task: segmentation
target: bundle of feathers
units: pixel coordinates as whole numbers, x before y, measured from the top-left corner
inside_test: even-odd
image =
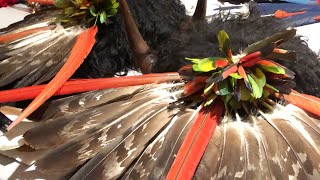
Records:
[[[177,100],[183,96],[183,82],[174,82],[117,88],[89,92],[56,99],[45,104],[31,117],[40,121],[33,128],[15,134],[14,130],[19,129],[19,125],[7,133],[6,137],[20,137],[19,142],[13,145],[7,144],[0,153],[13,158],[17,157],[29,169],[10,178],[21,178],[32,174],[33,177],[51,179],[184,179],[184,170],[172,176],[175,159],[189,132],[199,120],[198,115],[202,113],[198,104],[189,103],[177,104]],[[243,116],[220,111],[217,107],[216,112],[219,122],[212,136],[208,137],[208,143],[200,157],[200,162],[190,171],[195,179],[320,179],[320,123],[318,115],[311,114],[292,104],[285,102],[271,102],[269,109],[258,108]],[[151,72],[174,72],[190,62],[185,60],[186,57],[203,58],[213,56],[222,56],[216,36],[222,28],[231,36],[233,53],[241,53],[242,48],[288,28],[285,24],[279,22],[271,17],[260,18],[259,13],[253,9],[249,18],[240,20],[227,21],[217,18],[209,22],[192,20],[186,15],[184,6],[177,0],[154,1],[146,0],[126,0],[142,36],[150,47],[152,66],[148,67]],[[49,81],[63,65],[70,52],[78,34],[84,30],[79,26],[63,27],[52,23],[52,19],[58,14],[58,10],[46,9],[0,31],[0,36],[33,28],[46,28],[38,34],[9,43],[4,41],[0,45],[0,87],[7,89],[39,84]],[[125,26],[120,13],[111,19],[113,23],[106,26],[100,26],[93,49],[73,77],[78,78],[94,78],[124,75],[128,70],[141,68],[135,59],[135,51],[131,50]],[[284,44],[283,48],[297,52],[297,61],[277,61],[295,72],[296,86],[297,91],[320,97],[320,71],[318,67],[320,63],[319,58],[300,37],[296,36]],[[17,115],[21,112],[14,108],[2,107],[0,111],[7,115]],[[205,117],[200,123],[205,125],[208,121]]]

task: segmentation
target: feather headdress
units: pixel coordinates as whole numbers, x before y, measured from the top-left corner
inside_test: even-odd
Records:
[[[292,60],[294,53],[277,47],[295,35],[295,30],[290,29],[276,34],[249,46],[239,55],[233,55],[229,37],[223,30],[218,33],[219,48],[225,56],[204,58],[188,57],[193,64],[180,68],[180,76],[176,73],[151,74],[134,77],[122,77],[106,79],[68,81],[57,90],[52,90],[51,94],[75,93],[96,90],[49,101],[36,112],[40,120],[35,127],[29,127],[16,144],[11,137],[23,124],[15,126],[2,137],[8,137],[6,149],[0,153],[17,159],[30,167],[31,171],[41,177],[48,175],[53,179],[209,179],[232,179],[236,178],[247,179],[316,179],[320,178],[319,123],[319,98],[292,91],[294,85],[294,73],[273,59]],[[156,59],[151,48],[145,43],[135,25],[129,9],[124,0],[120,0],[120,7],[125,10],[124,21],[136,61],[143,72],[150,72]],[[0,96],[6,96],[11,101],[9,94],[26,91],[19,100],[35,98],[45,86],[35,86],[0,92]],[[23,120],[30,111],[21,115],[19,110],[0,109],[0,119],[4,126],[10,124],[9,115],[19,116]],[[202,19],[204,13],[196,13],[193,19],[188,19],[186,23]],[[197,9],[204,9],[204,1],[200,0]],[[93,31],[93,28],[83,31],[84,35]]]

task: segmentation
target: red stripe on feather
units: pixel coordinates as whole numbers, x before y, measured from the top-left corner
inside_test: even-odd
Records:
[[[216,60],[215,63],[217,68],[220,67],[224,67],[228,65],[229,63],[229,61],[227,60]]]
[[[7,129],[10,130],[33,112],[39,107],[57,91],[72,75],[79,67],[90,52],[92,48],[95,43],[95,35],[97,32],[97,27],[92,27],[87,30],[81,33],[78,38],[73,48],[70,53],[70,55],[65,64],[57,74],[49,83],[45,88],[31,103],[21,114]]]
[[[250,60],[254,58],[257,58],[261,56],[261,52],[259,51],[252,53],[247,55],[243,57],[239,60],[239,63],[242,63]]]
[[[33,34],[43,31],[55,29],[54,28],[57,26],[51,25],[50,26],[42,27],[31,29],[24,31],[15,33],[0,35],[0,43],[5,43],[13,41],[21,38],[26,37]]]
[[[103,89],[112,88],[125,87],[129,86],[142,85],[156,83],[160,83],[169,81],[180,80],[180,75],[177,73],[161,73],[157,74],[149,74],[136,76],[116,77],[112,78],[90,79],[80,79],[67,81],[66,83],[53,94],[56,95],[65,95],[84,92]],[[13,102],[31,99],[33,99],[38,96],[41,92],[47,85],[39,85],[37,86],[33,86],[2,91],[0,91],[0,103]]]
[[[302,94],[296,91],[292,90],[293,91],[289,94],[288,95],[284,94],[281,96],[283,96],[285,100],[298,107],[304,110],[314,114],[320,117],[320,99],[316,97],[310,95]]]
[[[224,108],[223,104],[219,101],[217,101],[210,106],[202,108],[195,122],[192,126],[185,138],[182,145],[177,154],[177,156],[166,178],[168,180],[187,180],[192,179],[194,173],[212,136],[223,112]]]

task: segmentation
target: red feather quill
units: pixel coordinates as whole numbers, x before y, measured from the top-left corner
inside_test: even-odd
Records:
[[[222,103],[217,101],[210,106],[202,108],[195,122],[192,126],[186,137],[168,174],[166,178],[168,180],[177,180],[175,179],[183,180],[187,180],[192,179],[193,175],[210,140],[210,139],[214,132],[218,122],[223,112],[224,107]]]
[[[7,129],[10,130],[33,112],[39,107],[48,99],[67,81],[83,62],[84,60],[90,52],[95,43],[95,35],[97,32],[97,27],[92,27],[87,30],[81,33],[78,38],[73,48],[70,53],[70,55],[65,64],[53,79],[49,83],[44,89],[31,103],[21,114]]]
[[[84,92],[95,90],[98,90],[110,88],[126,87],[129,86],[142,85],[154,83],[158,83],[177,80],[181,79],[179,73],[159,73],[157,74],[148,74],[136,76],[115,77],[111,78],[89,79],[83,79],[71,80],[67,81],[64,85],[55,92],[54,95],[65,95]],[[47,85],[39,85],[37,86],[33,86],[2,91],[0,91],[0,103],[13,102],[31,99],[33,99],[39,95],[46,86]]]

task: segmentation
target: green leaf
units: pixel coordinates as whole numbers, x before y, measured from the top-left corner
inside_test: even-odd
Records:
[[[192,66],[194,71],[195,71],[199,72],[200,70],[198,66],[198,64],[193,64],[193,66]]]
[[[201,59],[193,58],[185,58],[185,59],[190,61],[195,64],[198,64],[199,63]]]
[[[215,92],[216,95],[220,95],[223,96],[229,94],[230,94],[229,86],[226,80],[222,81],[218,84],[218,91]]]
[[[85,11],[81,11],[76,13],[75,13],[70,16],[71,17],[82,15],[86,13]]]
[[[119,7],[119,3],[117,2],[113,4],[112,7],[113,9],[117,9]]]
[[[64,17],[60,19],[60,22],[66,23],[71,21],[72,19],[68,17]]]
[[[230,39],[227,33],[223,30],[222,30],[218,33],[219,49],[224,53],[225,53],[226,56],[229,57],[229,52],[231,49]]]
[[[231,85],[233,89],[234,89],[237,83],[237,79],[231,77],[230,79],[229,77]]]
[[[64,0],[55,0],[54,3],[55,6],[59,8],[64,8],[68,7],[68,3]]]
[[[255,68],[254,70],[254,74],[251,74],[251,75],[258,84],[260,87],[264,87],[266,83],[266,78],[264,74],[259,68]]]
[[[263,97],[265,98],[269,97],[270,93],[268,90],[264,89],[263,92]]]
[[[95,18],[97,15],[96,10],[94,6],[92,5],[90,8],[90,12]]]
[[[108,14],[108,15],[113,16],[119,11],[116,9],[111,9]]]
[[[275,91],[275,92],[279,92],[279,90],[272,86],[268,84],[265,85],[265,86]]]
[[[246,75],[248,76],[248,79],[250,83],[253,90],[253,97],[257,99],[261,97],[263,92],[263,87],[260,87],[258,84],[253,78],[250,74]]]
[[[283,67],[275,66],[269,66],[259,65],[259,67],[263,70],[267,72],[271,72],[277,74],[285,74],[285,69],[281,68]]]
[[[107,16],[105,11],[103,11],[100,15],[100,23],[102,24],[106,22]]]
[[[198,64],[198,68],[199,66],[200,71],[204,72],[208,72],[212,70],[216,69],[215,66],[214,60],[213,62],[210,58],[204,58],[206,59],[202,59]]]
[[[237,73],[231,73],[233,74],[228,75],[235,79],[242,79],[242,77]]]

